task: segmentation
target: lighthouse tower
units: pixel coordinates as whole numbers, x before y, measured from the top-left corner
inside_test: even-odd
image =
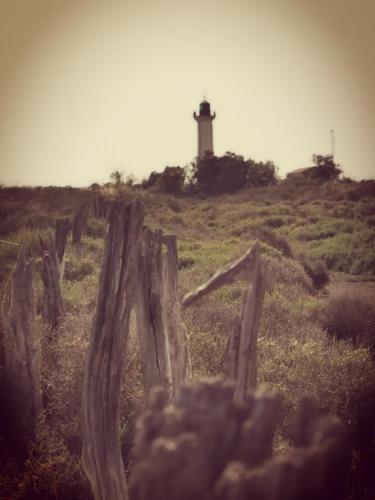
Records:
[[[213,153],[213,133],[212,122],[216,116],[216,112],[211,116],[210,103],[205,100],[200,103],[199,114],[198,116],[194,111],[193,117],[198,123],[198,158],[201,159],[204,157],[207,152]]]

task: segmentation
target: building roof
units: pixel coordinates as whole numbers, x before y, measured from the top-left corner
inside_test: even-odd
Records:
[[[312,170],[316,168],[316,166],[311,166],[309,167],[305,167],[294,170],[288,173],[287,175],[296,175],[305,173]]]

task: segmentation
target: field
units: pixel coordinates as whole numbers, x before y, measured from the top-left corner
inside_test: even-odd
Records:
[[[283,181],[277,186],[247,189],[234,194],[214,197],[197,196],[176,196],[150,191],[132,191],[126,187],[110,191],[103,188],[101,195],[129,200],[138,195],[145,207],[145,224],[177,236],[179,257],[179,294],[181,298],[188,292],[208,279],[217,269],[241,256],[255,240],[261,241],[263,266],[266,278],[266,292],[261,321],[258,344],[259,382],[279,390],[283,397],[283,416],[274,445],[276,453],[283,453],[290,445],[293,412],[301,398],[307,394],[315,398],[320,412],[336,414],[346,423],[351,441],[351,469],[346,481],[347,499],[374,499],[375,483],[370,471],[375,459],[375,326],[375,191],[373,182],[328,182],[324,184]],[[10,434],[0,436],[0,499],[91,499],[90,486],[81,469],[80,411],[85,358],[96,301],[97,286],[103,252],[104,221],[90,213],[81,246],[68,245],[62,292],[65,310],[64,318],[51,341],[41,318],[42,302],[42,283],[37,272],[35,286],[38,332],[42,348],[41,364],[44,411],[39,423],[36,442],[31,446],[25,462],[20,464],[17,446]],[[1,290],[5,290],[11,272],[15,265],[19,244],[28,243],[39,260],[39,236],[53,230],[56,218],[71,217],[82,204],[89,205],[98,190],[65,188],[1,188],[0,193],[0,264]],[[187,328],[194,380],[222,376],[222,363],[229,331],[239,310],[245,280],[239,280],[214,292],[183,312],[183,320]],[[141,369],[136,336],[133,330],[127,355],[121,404],[122,418],[123,455],[129,476],[132,469],[131,449],[136,419],[144,406]],[[11,429],[6,404],[7,388],[4,382],[1,387],[1,429]],[[4,379],[4,366],[0,359],[0,379]]]

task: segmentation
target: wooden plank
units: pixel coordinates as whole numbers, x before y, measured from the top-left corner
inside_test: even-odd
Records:
[[[221,286],[232,281],[240,272],[251,266],[258,243],[256,242],[245,254],[235,261],[225,266],[219,270],[205,283],[198,287],[194,290],[185,295],[182,301],[182,307],[186,307],[191,305],[198,300],[207,294],[215,290]]]

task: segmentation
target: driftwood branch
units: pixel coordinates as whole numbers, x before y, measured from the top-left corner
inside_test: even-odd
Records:
[[[34,277],[34,263],[32,257],[25,248],[21,247],[17,259],[16,267],[12,277],[11,285],[7,292],[3,303],[4,333],[4,350],[6,378],[8,390],[7,412],[13,416],[12,425],[19,440],[18,445],[26,445],[27,439],[34,439],[37,419],[42,406],[40,370],[40,344],[36,337],[35,326],[35,301],[33,285]]]
[[[88,353],[84,384],[82,415],[83,452],[82,461],[85,472],[90,481],[95,500],[124,500],[128,499],[127,486],[121,452],[119,403],[124,360],[129,330],[130,313],[134,305],[136,282],[136,258],[143,220],[143,211],[139,201],[126,206],[113,203],[108,214],[103,262],[100,279],[96,310]]]
[[[218,270],[207,282],[185,295],[181,303],[184,308],[191,305],[199,299],[223,285],[230,282],[242,271],[252,265],[252,261],[254,257],[255,249],[258,246],[257,241],[245,254],[235,261]]]

